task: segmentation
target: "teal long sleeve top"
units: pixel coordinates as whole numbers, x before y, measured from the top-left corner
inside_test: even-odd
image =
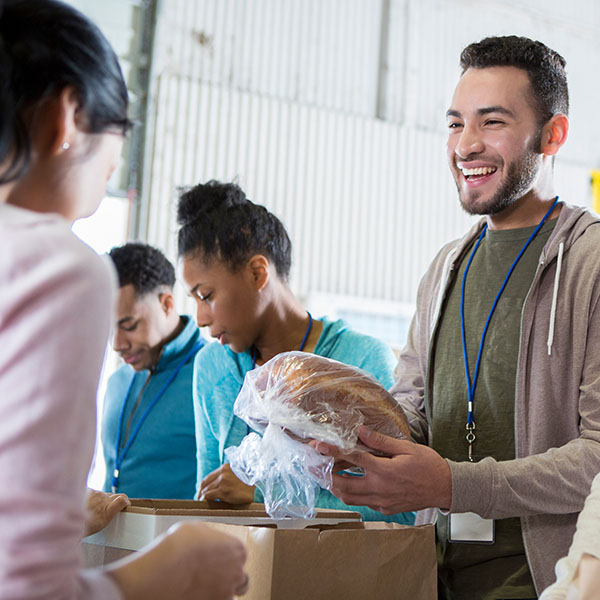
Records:
[[[162,394],[141,425],[121,465],[118,490],[134,498],[193,499],[196,480],[196,444],[192,398],[192,387],[194,356],[191,356]],[[139,421],[177,368],[196,345],[205,343],[192,317],[184,316],[186,324],[181,333],[173,340],[164,346],[159,362],[152,373],[148,370],[137,372],[127,364],[119,368],[109,379],[104,400],[101,434],[106,470],[106,475],[103,490],[110,493],[116,458],[116,441],[121,411],[125,402],[121,431],[120,455],[129,438],[126,431],[131,413],[141,393],[140,401],[129,426],[129,437],[134,431]]]
[[[247,372],[253,368],[250,352],[235,353],[227,347],[215,342],[204,347],[196,356],[194,367],[194,382],[193,386],[195,423],[197,446],[197,471],[196,494],[203,478],[226,462],[224,454],[226,448],[239,445],[249,431],[246,423],[233,414],[233,406]],[[322,332],[315,349],[315,354],[358,367],[372,375],[388,390],[394,383],[393,374],[396,360],[391,348],[378,339],[354,331],[342,320],[332,321],[324,317]],[[412,525],[416,514],[412,512],[390,515],[384,515],[367,507],[348,506],[326,490],[321,490],[316,506],[320,508],[355,510],[361,513],[364,520],[395,522]],[[262,498],[257,490],[256,501],[261,502]]]

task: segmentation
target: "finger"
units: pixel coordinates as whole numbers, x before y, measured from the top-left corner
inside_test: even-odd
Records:
[[[211,492],[219,488],[218,480],[214,480],[205,485],[203,480],[198,495],[199,500],[206,500],[206,494]]]
[[[218,468],[206,476],[201,482],[200,487],[200,491],[206,488],[212,484],[219,478],[222,472],[222,467]]]
[[[248,591],[249,587],[249,577],[247,573],[244,573],[244,578],[242,582],[236,587],[234,591],[235,595],[242,595],[246,593]]]
[[[370,482],[366,481],[366,476],[356,476],[340,474],[334,474],[332,477],[332,486],[331,491],[336,495],[340,494],[351,495],[355,497],[371,495],[371,486]]]
[[[216,479],[221,475],[221,467],[217,468],[213,472],[208,474],[202,481],[200,484],[200,488],[201,487],[208,484],[212,482]]]
[[[348,506],[366,506],[376,511],[386,515],[395,514],[400,511],[395,510],[391,510],[386,501],[380,494],[374,492],[368,488],[358,488],[353,485],[346,487],[344,481],[341,487],[334,485],[331,492]]]
[[[244,484],[230,471],[223,471],[203,488],[201,488],[202,499],[207,499],[206,493],[216,491],[224,497],[224,495],[228,494],[235,490],[239,486]]]
[[[238,483],[240,482],[240,479],[229,469],[224,468],[219,477],[218,480],[221,484]]]
[[[204,501],[215,500],[223,500],[224,493],[219,487],[215,487],[202,492],[199,499]]]
[[[394,456],[402,454],[411,454],[414,448],[412,441],[400,440],[393,438],[372,430],[363,425],[359,431],[359,439],[368,447],[390,456]]]
[[[119,512],[123,510],[127,507],[131,505],[131,502],[127,496],[123,494],[123,495],[120,494],[113,498],[107,508],[107,513],[111,518]]]
[[[318,441],[314,441],[313,446],[318,452],[326,456],[330,456],[338,460],[345,460],[352,463],[351,456],[355,453],[345,453],[337,447],[331,444],[326,443]]]
[[[357,451],[345,454],[337,447],[321,442],[316,445],[316,448],[321,454],[332,457],[337,461],[344,461],[356,466],[362,467],[365,471],[369,468],[373,468],[376,464],[377,458],[365,451]]]

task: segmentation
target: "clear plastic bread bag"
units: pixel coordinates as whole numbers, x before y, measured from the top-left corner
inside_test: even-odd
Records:
[[[401,410],[385,389],[372,377],[359,369],[316,355],[300,352],[289,352],[278,355],[263,365],[247,373],[241,390],[234,405],[234,413],[260,434],[250,433],[239,446],[226,449],[226,456],[234,473],[247,484],[257,486],[264,496],[266,511],[274,518],[293,517],[312,518],[316,514],[314,508],[321,488],[330,489],[333,459],[322,455],[306,442],[312,439],[327,442],[346,452],[366,448],[357,442],[361,424],[395,437],[405,437],[406,429],[401,431],[405,419]]]

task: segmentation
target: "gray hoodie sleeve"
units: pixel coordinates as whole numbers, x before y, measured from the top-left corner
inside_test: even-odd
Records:
[[[407,344],[401,352],[395,372],[395,383],[390,391],[403,409],[407,418],[413,440],[419,443],[428,444],[428,423],[426,418],[424,400],[424,373],[417,349],[419,342],[419,320],[416,314],[411,323]]]
[[[430,266],[420,283],[417,295],[417,309],[410,325],[407,343],[401,352],[395,372],[396,382],[390,391],[401,406],[407,416],[413,439],[417,443],[427,444],[431,435],[426,412],[425,396],[427,365],[432,328],[439,313],[453,257],[455,252],[456,243],[454,242],[443,247]]]

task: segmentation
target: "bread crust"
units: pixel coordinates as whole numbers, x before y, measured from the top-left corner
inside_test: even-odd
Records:
[[[299,408],[315,426],[315,431],[336,428],[352,444],[368,451],[372,450],[357,442],[358,430],[363,424],[373,430],[397,439],[410,439],[408,423],[403,411],[390,393],[371,376],[358,368],[316,355],[302,352],[290,352],[277,355],[262,367],[255,380],[255,385],[260,394],[269,394],[270,398]],[[287,431],[294,437],[305,438],[291,423]]]

